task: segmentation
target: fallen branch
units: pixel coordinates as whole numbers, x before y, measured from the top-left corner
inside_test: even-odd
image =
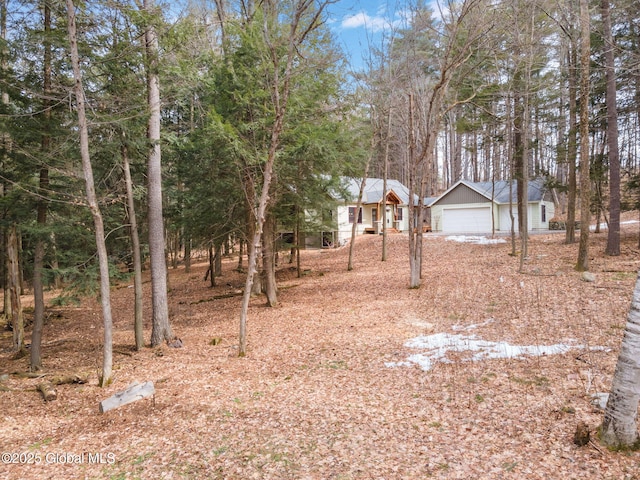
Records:
[[[88,382],[89,374],[81,374],[83,375],[75,374],[65,375],[53,377],[50,382],[54,385],[71,384],[84,384]]]
[[[39,372],[30,372],[17,371],[10,373],[13,375],[19,378],[29,378],[33,379],[42,378],[49,375],[50,374]]]
[[[99,407],[102,414],[108,411],[122,406],[154,395],[155,393],[153,382],[149,381],[142,384],[135,382],[133,383],[123,391],[117,393],[101,402]]]
[[[38,391],[40,391],[46,403],[57,399],[57,393],[52,383],[50,382],[41,382],[37,387]]]
[[[190,303],[192,305],[196,305],[202,303],[208,302],[221,299],[233,298],[234,297],[243,295],[243,291],[235,291],[237,292],[233,292],[224,294],[215,295],[211,297],[205,299],[201,299]]]

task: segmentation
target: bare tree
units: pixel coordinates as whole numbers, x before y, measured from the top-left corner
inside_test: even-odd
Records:
[[[410,129],[410,156],[409,209],[410,221],[409,238],[410,274],[410,288],[416,288],[420,286],[422,274],[422,246],[424,213],[423,202],[427,192],[427,186],[432,183],[428,176],[434,171],[436,143],[444,117],[451,106],[446,104],[447,91],[454,74],[470,59],[481,38],[486,32],[476,13],[485,5],[483,0],[465,0],[459,3],[448,1],[446,9],[440,6],[440,14],[443,19],[443,30],[439,33],[442,49],[437,68],[439,74],[429,83],[417,78],[410,87],[410,106],[409,123],[415,127]],[[414,101],[417,97],[422,100],[414,110]]]
[[[100,386],[106,386],[111,382],[112,364],[112,319],[110,299],[110,284],[107,251],[105,241],[103,220],[97,199],[89,150],[88,123],[86,115],[84,94],[78,49],[75,8],[72,0],[66,0],[69,39],[74,80],[74,88],[80,140],[80,150],[85,181],[87,201],[93,218],[100,273],[100,290],[104,327],[103,365]]]
[[[291,80],[296,59],[300,58],[299,48],[311,31],[317,27],[325,7],[332,2],[328,0],[318,2],[317,7],[315,0],[297,0],[293,8],[286,44],[284,59],[281,55],[281,47],[274,42],[272,29],[276,26],[269,22],[279,18],[278,2],[274,0],[264,0],[261,5],[265,11],[263,33],[272,67],[271,94],[275,115],[275,119],[269,131],[270,137],[266,160],[263,170],[262,183],[257,205],[251,205],[251,221],[256,227],[247,243],[248,257],[248,268],[241,308],[239,335],[239,356],[245,356],[247,344],[247,327],[248,308],[257,267],[258,253],[260,249],[263,230],[266,218],[274,167],[286,116],[288,99],[291,91]]]
[[[373,153],[373,147],[367,158],[362,178],[359,185],[358,195],[355,209],[354,220],[352,224],[352,228],[349,249],[347,270],[349,271],[353,270],[353,260],[355,247],[355,243],[357,231],[358,219],[360,217],[364,192],[366,184],[371,157]],[[372,143],[374,142],[374,138],[372,134]]]

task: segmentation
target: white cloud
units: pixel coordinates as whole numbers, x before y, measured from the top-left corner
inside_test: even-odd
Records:
[[[379,31],[388,26],[387,20],[382,17],[376,16],[377,17],[372,17],[364,11],[348,16],[344,18],[341,24],[343,28],[357,28],[364,27],[372,30],[373,31]]]

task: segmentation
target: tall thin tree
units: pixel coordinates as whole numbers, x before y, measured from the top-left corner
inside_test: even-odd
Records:
[[[580,16],[581,44],[580,55],[581,59],[580,90],[580,198],[581,222],[579,248],[576,270],[581,271],[589,271],[589,242],[591,185],[590,176],[589,127],[590,57],[591,50],[590,43],[590,23],[589,6],[587,0],[580,0]]]
[[[42,333],[44,322],[44,297],[43,276],[45,252],[45,245],[44,234],[40,232],[36,241],[34,249],[33,274],[34,317],[30,353],[30,367],[32,371],[39,370],[42,366],[41,351]],[[44,33],[43,50],[43,111],[44,129],[41,141],[42,154],[46,156],[49,152],[51,147],[51,138],[50,127],[51,117],[52,45],[49,37],[51,30],[51,8],[48,1],[43,1],[43,29]],[[49,169],[45,162],[41,162],[39,177],[39,187],[40,193],[37,206],[37,222],[39,226],[44,226],[47,221],[48,205],[46,199],[46,191],[49,185]]]
[[[154,24],[154,19],[157,13],[154,0],[144,0],[143,9],[148,22],[145,31],[145,42],[147,61],[147,95],[149,112],[148,129],[147,133],[149,145],[147,165],[148,199],[148,235],[152,291],[152,325],[151,346],[155,347],[165,341],[171,341],[174,337],[170,323],[168,305],[167,282],[167,270],[165,252],[165,236],[163,214],[161,148],[160,142],[161,124],[161,112],[159,74],[159,46],[157,33]]]
[[[129,221],[130,236],[132,247],[134,275],[134,325],[135,345],[137,350],[141,350],[144,346],[143,327],[143,301],[142,278],[142,263],[140,245],[135,207],[135,203],[128,150],[126,143],[126,137],[123,132],[123,144],[121,148],[121,152],[123,163],[123,170],[124,174],[127,199],[127,214]]]
[[[621,206],[620,185],[620,164],[618,142],[618,123],[616,77],[615,68],[614,42],[612,32],[609,0],[601,0],[601,11],[605,51],[606,89],[607,135],[609,170],[609,224],[606,251],[607,255],[615,256],[620,255],[620,210]]]
[[[104,226],[102,216],[97,199],[89,149],[88,121],[86,115],[84,93],[78,48],[75,7],[72,0],[66,0],[68,26],[68,33],[74,80],[74,93],[78,118],[78,125],[80,140],[80,150],[88,205],[93,218],[100,273],[100,291],[104,328],[103,364],[100,385],[105,387],[111,382],[112,366],[112,318],[110,298],[110,285],[108,259],[104,231]]]

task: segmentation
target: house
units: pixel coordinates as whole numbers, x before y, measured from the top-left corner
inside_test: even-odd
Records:
[[[511,230],[511,213],[513,214],[515,230],[518,231],[517,190],[515,181],[475,182],[460,180],[452,186],[431,203],[431,226],[433,231],[449,233],[476,233],[507,232]],[[554,215],[554,204],[552,200],[551,192],[545,185],[545,180],[540,178],[528,182],[528,225],[529,231],[549,229],[549,221]]]
[[[397,180],[387,179],[386,196],[384,194],[384,181],[380,178],[366,178],[362,201],[362,206],[358,210],[357,203],[361,179],[345,178],[341,179],[343,185],[342,199],[331,213],[334,223],[335,230],[331,232],[323,232],[323,246],[332,245],[344,245],[350,240],[353,224],[356,223],[356,235],[383,233],[382,223],[383,219],[382,208],[386,209],[386,225],[389,230],[400,232],[407,232],[409,228],[408,209],[409,189]]]

